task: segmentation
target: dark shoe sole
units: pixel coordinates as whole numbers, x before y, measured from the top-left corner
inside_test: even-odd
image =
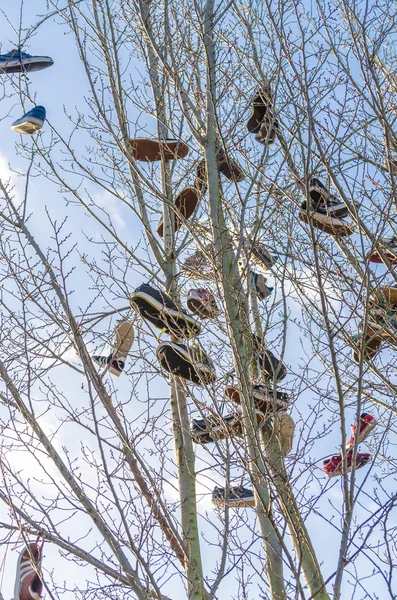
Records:
[[[199,201],[199,195],[197,189],[191,187],[187,187],[179,194],[177,196],[175,200],[174,227],[174,231],[178,231],[181,226],[182,226],[183,222],[179,214],[180,213],[185,220],[189,219],[194,212]],[[162,238],[164,234],[163,219],[161,216],[157,230],[157,234]]]
[[[130,297],[130,302],[133,308],[137,308],[142,317],[150,322],[156,327],[160,329],[164,329],[169,333],[176,335],[177,337],[186,336],[188,337],[198,335],[201,331],[201,326],[188,316],[183,314],[179,311],[168,308],[144,292],[137,292]]]
[[[134,159],[139,161],[150,162],[160,161],[163,155],[165,160],[169,160],[182,159],[186,157],[189,151],[188,147],[183,141],[176,140],[160,142],[156,140],[145,138],[137,138],[128,140],[130,145]]]
[[[158,346],[156,353],[157,358],[162,368],[177,377],[180,377],[195,384],[200,386],[213,383],[216,379],[216,375],[203,365],[195,366],[192,362],[188,352],[171,342],[165,342]]]

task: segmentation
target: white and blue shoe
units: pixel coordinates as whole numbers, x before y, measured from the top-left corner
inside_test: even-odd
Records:
[[[36,106],[14,122],[11,126],[12,130],[22,134],[32,135],[38,131],[43,127],[46,117],[46,109],[42,106]]]
[[[256,273],[252,271],[251,272],[255,289],[258,300],[263,300],[269,296],[272,292],[274,288],[266,286],[266,278],[261,274]]]
[[[45,56],[33,56],[21,51],[20,49],[14,49],[7,53],[0,55],[0,73],[5,74],[20,73],[38,71],[52,66],[54,62],[52,58]]]

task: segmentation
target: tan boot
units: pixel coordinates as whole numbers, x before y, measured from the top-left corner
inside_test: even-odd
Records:
[[[274,427],[276,435],[280,441],[281,451],[283,455],[289,454],[292,448],[293,442],[294,433],[295,425],[294,421],[290,415],[286,413],[279,414],[275,418],[275,423]]]
[[[127,320],[121,320],[117,325],[115,329],[115,336],[113,352],[113,359],[120,359],[125,360],[129,352],[134,341],[134,331],[133,326],[131,322]]]

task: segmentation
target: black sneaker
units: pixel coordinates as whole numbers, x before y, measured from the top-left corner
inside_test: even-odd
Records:
[[[259,360],[260,366],[266,379],[271,380],[280,381],[285,378],[287,371],[285,364],[279,359],[277,359],[271,351],[265,347],[263,342],[259,336],[255,335],[253,336],[254,354],[254,358]]]
[[[280,391],[276,391],[276,398],[273,390],[262,385],[253,385],[253,395],[255,408],[262,413],[265,413],[273,408],[274,401],[276,411],[284,411],[288,408],[290,400],[290,396],[286,393]],[[233,386],[230,386],[225,389],[225,395],[232,401],[238,404],[241,404],[241,393],[239,389]]]
[[[120,359],[113,359],[113,355],[111,353],[108,357],[102,356],[93,356],[92,359],[95,363],[104,368],[108,367],[108,372],[115,376],[120,376],[124,368],[125,364],[124,360]]]
[[[179,309],[173,300],[165,293],[147,284],[141,284],[130,297],[130,305],[139,312],[142,317],[150,322],[159,329],[164,329],[170,334],[180,337],[187,337],[197,335],[201,332],[201,328],[199,324],[188,315]]]
[[[320,180],[316,178],[312,178],[309,183],[310,208],[321,215],[338,218],[342,218],[348,216],[348,210],[344,202],[340,200],[335,196],[331,194],[327,188],[322,184]],[[301,206],[301,210],[307,210],[307,202],[305,200]]]
[[[215,487],[212,494],[212,503],[217,506],[223,506],[227,505],[233,507],[251,507],[255,505],[255,502],[253,490],[245,488],[242,485],[229,489],[227,494],[225,488],[219,487]]]
[[[234,412],[223,417],[219,416],[213,415],[199,419],[192,419],[190,426],[190,430],[193,441],[198,444],[204,444],[218,440],[226,439],[232,435],[242,435],[241,412]]]
[[[193,383],[199,385],[203,385],[213,383],[216,379],[215,369],[212,361],[199,347],[191,347],[189,348],[185,345],[167,341],[160,344],[157,349],[156,354],[158,360],[162,368],[175,376],[180,377]]]
[[[252,104],[252,111],[247,123],[247,130],[251,133],[259,133],[263,122],[266,118],[269,119],[269,115],[271,115],[272,107],[272,100],[271,91],[269,86],[264,86],[254,96]]]

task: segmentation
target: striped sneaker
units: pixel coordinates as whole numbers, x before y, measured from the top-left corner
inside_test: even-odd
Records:
[[[217,506],[223,506],[227,505],[231,507],[251,507],[255,505],[255,500],[253,490],[245,488],[242,486],[237,486],[226,491],[226,489],[221,487],[215,487],[212,494],[212,503]]]
[[[40,567],[41,557],[41,551],[37,543],[31,543],[20,555],[18,559],[14,592],[14,600],[41,600],[41,596],[43,591],[43,584],[37,573]]]
[[[111,354],[108,356],[100,356],[96,355],[91,358],[95,363],[104,368],[107,368],[110,374],[114,376],[120,376],[123,371],[125,364],[124,360],[120,359],[113,359],[113,355]]]

